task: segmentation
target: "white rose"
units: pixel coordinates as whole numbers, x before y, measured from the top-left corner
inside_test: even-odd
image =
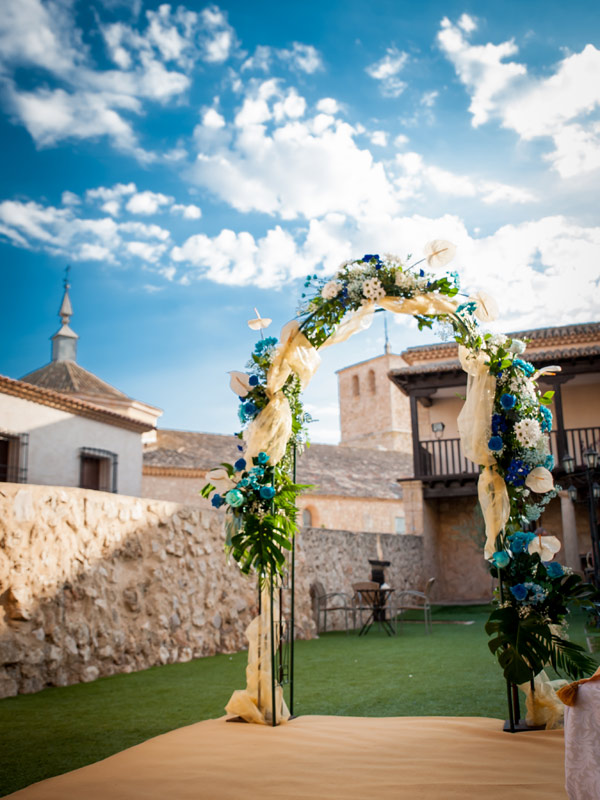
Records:
[[[517,355],[522,354],[526,348],[526,344],[521,340],[517,339],[513,339],[508,347],[509,351]]]

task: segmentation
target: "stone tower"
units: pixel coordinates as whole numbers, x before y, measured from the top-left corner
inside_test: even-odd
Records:
[[[383,355],[349,366],[338,371],[338,384],[341,431],[341,445],[364,448],[392,450],[412,454],[412,442],[409,400],[387,377],[390,370],[407,366],[403,358],[390,352],[389,346],[386,342],[386,351]]]

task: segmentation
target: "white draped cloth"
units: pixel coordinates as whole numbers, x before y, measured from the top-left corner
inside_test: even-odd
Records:
[[[600,680],[597,679],[578,685],[575,705],[565,707],[565,766],[566,788],[570,800],[598,800],[600,796]],[[597,674],[600,679],[600,670]]]

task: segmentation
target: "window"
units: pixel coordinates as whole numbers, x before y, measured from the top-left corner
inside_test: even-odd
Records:
[[[352,378],[352,393],[355,397],[360,395],[360,386],[359,379],[358,375],[354,375]]]
[[[3,431],[0,431],[0,482],[27,483],[27,462],[28,434],[16,434]]]
[[[312,527],[312,514],[310,509],[304,508],[302,511],[302,521],[303,527]]]
[[[80,488],[117,493],[117,467],[118,459],[117,454],[100,449],[92,448],[81,448],[80,453]]]
[[[369,391],[372,395],[376,393],[376,383],[375,372],[371,369],[368,374],[368,379]]]
[[[395,519],[395,534],[406,534],[406,520],[404,516],[396,516]]]

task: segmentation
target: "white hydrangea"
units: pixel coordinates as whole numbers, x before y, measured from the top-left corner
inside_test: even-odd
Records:
[[[321,291],[321,296],[326,300],[332,299],[338,295],[342,288],[342,284],[334,280],[330,280],[323,288]]]
[[[415,278],[413,274],[407,272],[397,271],[395,278],[395,282],[398,287],[405,290],[413,289],[416,284]]]
[[[498,347],[503,346],[507,341],[508,337],[503,334],[493,334],[488,341],[492,345]]]
[[[514,427],[514,432],[517,439],[522,446],[526,448],[532,448],[536,446],[542,435],[541,427],[537,420],[529,418],[525,418],[516,423]]]
[[[364,281],[362,288],[363,294],[367,300],[377,300],[385,296],[385,290],[381,282],[378,278],[374,277]]]

